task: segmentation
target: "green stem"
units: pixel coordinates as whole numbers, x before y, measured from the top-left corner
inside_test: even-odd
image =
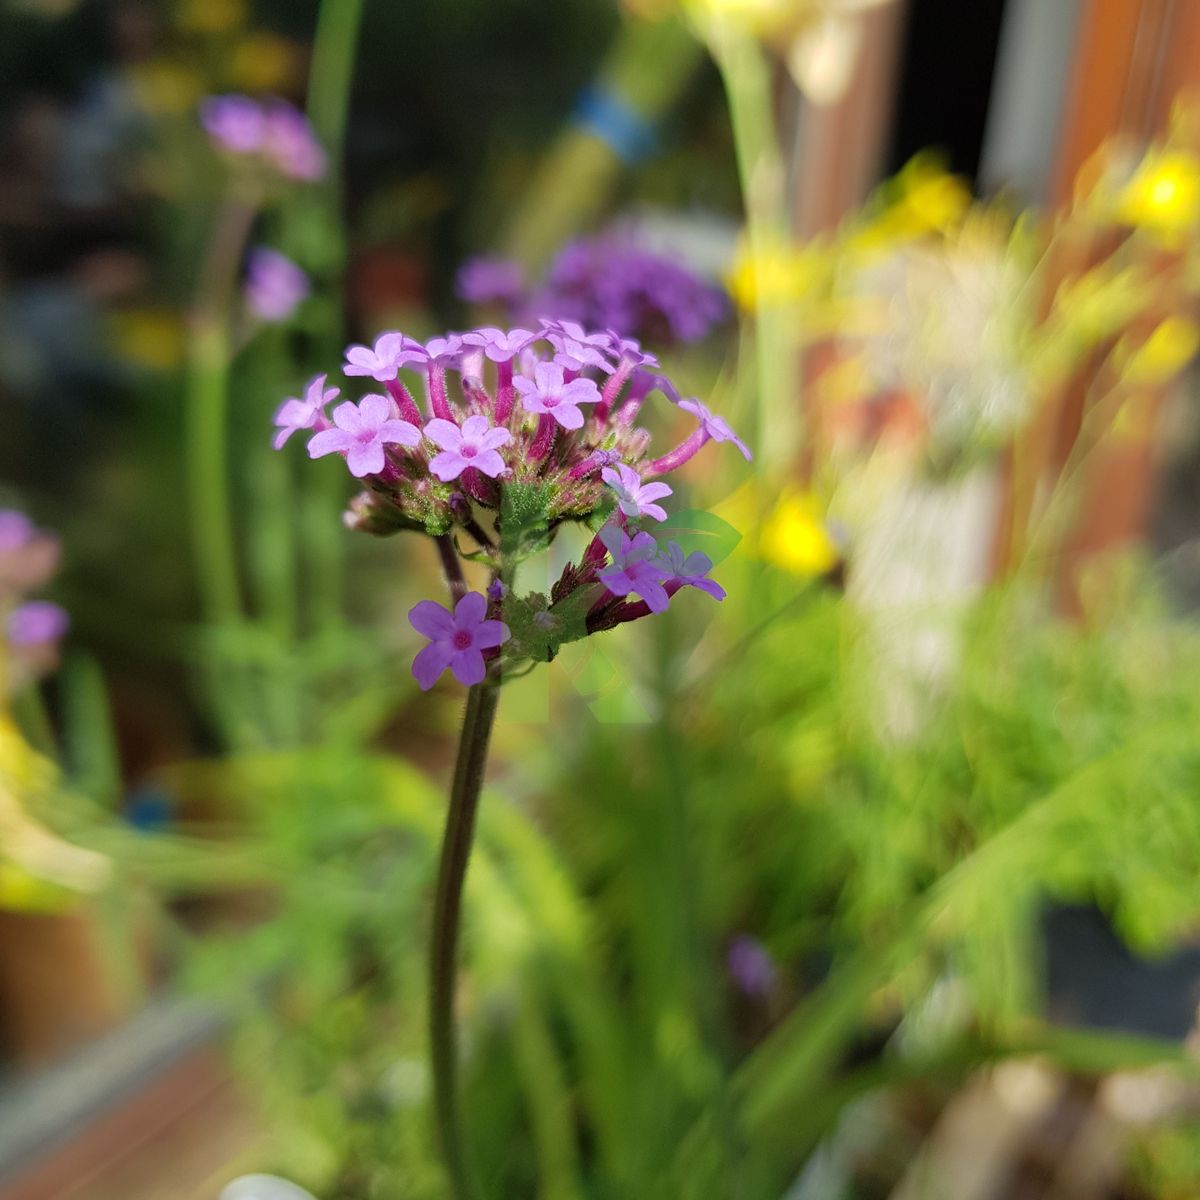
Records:
[[[498,703],[499,689],[494,683],[484,682],[469,689],[438,870],[431,940],[429,1008],[429,1025],[434,1111],[443,1156],[455,1200],[466,1200],[475,1194],[463,1144],[456,1084],[457,1044],[455,1020],[455,986],[463,888],[470,855],[478,803],[484,777],[489,741]]]
[[[209,621],[228,624],[240,619],[241,609],[228,473],[227,414],[229,357],[228,316],[242,253],[258,207],[248,200],[232,197],[222,206],[203,267],[192,323],[186,392],[185,455],[193,553],[204,614]]]

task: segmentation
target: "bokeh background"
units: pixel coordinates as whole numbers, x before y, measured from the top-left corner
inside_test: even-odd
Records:
[[[0,30],[0,608],[7,623],[0,688],[0,1196],[5,1200],[422,1200],[448,1196],[428,1113],[424,996],[429,894],[463,694],[450,680],[423,696],[410,676],[409,605],[439,588],[436,552],[415,534],[373,539],[341,522],[352,488],[341,463],[272,450],[272,414],[320,372],[338,385],[345,344],[560,315],[641,339],[683,393],[723,411],[755,452],[696,458],[675,490],[728,598],[691,595],[661,619],[604,633],[505,689],[470,882],[459,1003],[466,1136],[487,1197],[797,1200],[1187,1200],[1200,1194],[1200,925],[1200,454],[1193,359],[1200,341],[1200,5],[1194,0],[277,0],[3,0]],[[206,98],[236,94],[306,112],[322,165],[313,171],[254,160],[205,128]],[[665,403],[646,419],[664,439],[689,428]]]

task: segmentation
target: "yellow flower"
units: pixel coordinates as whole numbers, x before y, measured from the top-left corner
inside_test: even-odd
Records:
[[[896,176],[881,187],[876,196],[876,212],[847,238],[848,250],[872,254],[889,251],[899,244],[932,234],[948,235],[958,228],[971,209],[973,199],[969,189],[962,179],[946,172],[931,155],[917,155]]]
[[[756,254],[746,246],[741,249],[727,278],[727,287],[735,302],[745,311],[754,311],[763,307],[784,305],[797,302],[814,291],[821,274],[820,258],[816,248],[780,245],[773,250]]]
[[[1163,320],[1141,346],[1126,355],[1121,376],[1126,383],[1149,386],[1165,383],[1184,369],[1200,348],[1200,329],[1194,321],[1180,316],[1172,316]]]
[[[249,92],[281,93],[288,91],[297,80],[302,64],[300,47],[291,39],[267,32],[254,32],[240,40],[234,52],[230,70],[231,83],[237,88]]]
[[[1162,151],[1146,157],[1117,197],[1117,215],[1123,222],[1147,229],[1172,240],[1200,222],[1200,161],[1193,155],[1179,151]]]
[[[180,7],[177,22],[180,31],[204,34],[222,33],[244,25],[247,17],[247,0],[185,0]]]
[[[814,576],[826,573],[838,563],[839,552],[823,520],[820,508],[812,495],[794,490],[787,490],[764,522],[759,541],[759,551],[763,559],[798,576]]]

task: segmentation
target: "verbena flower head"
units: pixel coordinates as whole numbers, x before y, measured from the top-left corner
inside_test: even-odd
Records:
[[[245,293],[246,307],[261,320],[274,323],[286,321],[311,292],[311,285],[308,277],[302,269],[281,253],[266,247],[256,247],[248,254]]]
[[[239,165],[260,170],[297,181],[312,181],[323,177],[327,166],[326,156],[305,115],[283,100],[261,102],[244,95],[232,94],[205,98],[200,105],[201,120],[214,146]]]
[[[346,350],[345,375],[383,383],[387,392],[344,401],[326,418],[325,407],[339,394],[318,375],[301,399],[289,398],[276,413],[276,446],[307,430],[310,457],[339,454],[364,488],[348,506],[347,526],[382,536],[409,529],[440,539],[443,557],[457,553],[491,567],[491,582],[449,611],[428,600],[412,609],[412,625],[431,641],[413,665],[420,687],[429,688],[446,669],[468,686],[491,674],[499,679],[524,663],[551,660],[563,644],[666,609],[675,593],[690,586],[721,600],[725,592],[707,576],[713,563],[704,555],[661,543],[641,523],[656,526],[669,518],[661,504],[674,490],[656,479],[685,464],[711,440],[730,441],[750,453],[725,422],[696,401],[678,406],[699,420],[682,442],[656,458],[650,454],[651,433],[638,422],[645,405],[658,392],[662,413],[677,412],[678,393],[667,377],[639,370],[647,359],[634,340],[567,321],[546,321],[539,329],[483,327],[419,342],[396,330]],[[546,548],[567,521],[585,525],[594,535],[578,562],[568,564],[547,594],[520,595],[514,585],[519,563]]]

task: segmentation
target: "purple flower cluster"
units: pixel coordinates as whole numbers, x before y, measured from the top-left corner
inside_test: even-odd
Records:
[[[263,322],[276,323],[286,321],[311,292],[311,283],[303,270],[281,253],[266,247],[254,247],[248,255],[244,296],[247,309]]]
[[[709,441],[732,441],[749,458],[749,451],[726,423],[697,402],[682,400],[665,376],[648,376],[643,368],[658,364],[632,340],[565,321],[542,320],[535,328],[481,328],[419,341],[393,330],[346,350],[343,374],[372,380],[384,389],[327,409],[341,393],[318,375],[302,396],[286,399],[275,415],[277,449],[297,432],[307,432],[310,458],[339,455],[365,489],[351,502],[346,524],[379,535],[410,528],[443,540],[443,552],[454,553],[453,532],[460,531],[480,547],[470,558],[488,562],[494,575],[487,594],[469,593],[451,611],[424,600],[409,615],[414,628],[430,641],[413,665],[420,687],[429,688],[446,668],[468,686],[483,679],[494,661],[497,675],[523,662],[551,659],[562,644],[666,608],[674,593],[691,586],[721,600],[725,591],[707,576],[713,564],[703,553],[688,554],[675,542],[661,545],[638,521],[663,522],[672,487],[656,478],[682,466]],[[569,564],[547,595],[516,597],[510,587],[518,563],[545,547],[566,521],[585,522],[596,532],[578,564]],[[680,444],[657,459],[649,454],[650,433],[636,423],[643,403],[654,389],[700,422]]]
[[[283,100],[271,99],[261,102],[244,95],[232,94],[205,98],[200,105],[201,120],[216,149],[243,161],[253,161],[286,178],[301,181],[315,181],[325,174],[327,163],[325,152],[317,140],[308,119],[298,110]]]
[[[550,317],[574,321],[593,328],[624,330],[647,342],[660,343],[699,341],[730,314],[725,293],[677,261],[639,246],[629,235],[608,233],[568,244],[554,260],[542,285],[528,294],[522,287],[523,276],[519,264],[502,258],[484,257],[468,260],[459,271],[456,287],[461,298],[471,303],[498,303],[519,321]]]
[[[59,540],[52,534],[38,529],[23,512],[0,509],[0,612],[3,616],[5,657],[12,656],[14,669],[6,673],[8,686],[17,686],[50,670],[56,665],[58,645],[69,627],[69,618],[62,608],[48,601],[28,599],[28,594],[47,584],[57,570],[60,551]]]

